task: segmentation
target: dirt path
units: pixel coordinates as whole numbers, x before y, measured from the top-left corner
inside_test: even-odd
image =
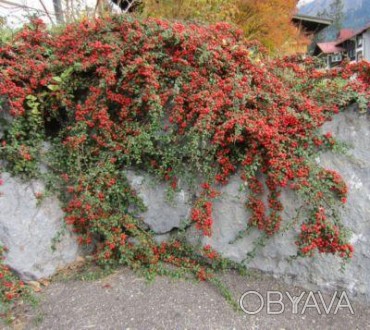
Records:
[[[258,291],[264,299],[265,305],[261,312],[254,315],[248,315],[242,312],[235,312],[213,286],[207,283],[199,283],[181,280],[176,280],[160,277],[150,284],[127,269],[122,269],[103,279],[92,281],[55,281],[42,293],[40,306],[35,310],[26,312],[22,324],[17,328],[30,329],[146,329],[294,329],[370,329],[370,307],[350,301],[355,314],[352,315],[349,308],[339,309],[335,316],[333,307],[328,316],[320,304],[321,316],[315,308],[307,308],[304,314],[301,313],[308,296],[308,290],[298,305],[298,314],[292,314],[292,304],[284,293],[288,291],[291,296],[299,296],[304,290],[297,287],[289,286],[271,278],[257,273],[248,277],[243,277],[234,273],[228,273],[222,277],[238,298],[248,290]],[[284,296],[285,313],[269,316],[266,312],[267,291],[280,291]],[[260,307],[260,299],[252,293],[246,308],[251,311]],[[277,303],[272,310],[281,311],[281,306]],[[324,299],[329,303],[332,296],[327,294]],[[338,304],[336,299],[334,306]]]

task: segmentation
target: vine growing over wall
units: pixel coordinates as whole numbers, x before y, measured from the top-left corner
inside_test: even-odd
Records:
[[[59,32],[49,32],[40,20],[34,20],[20,31],[12,42],[0,48],[0,92],[3,110],[12,116],[1,140],[1,156],[14,174],[31,177],[37,175],[39,159],[47,162],[64,205],[66,223],[73,226],[81,244],[96,243],[95,258],[104,265],[125,264],[135,269],[145,269],[148,274],[164,272],[163,263],[179,266],[180,272],[193,272],[201,281],[211,277],[210,269],[224,262],[209,245],[197,255],[181,241],[174,241],[158,244],[136,213],[144,206],[129,185],[124,170],[131,165],[155,173],[176,190],[178,179],[185,175],[203,176],[202,192],[193,207],[191,218],[205,235],[212,235],[212,201],[217,195],[217,185],[226,184],[231,175],[239,173],[248,188],[246,192],[246,205],[253,214],[246,222],[271,236],[278,232],[282,222],[281,213],[284,207],[279,197],[283,188],[297,190],[302,194],[306,210],[297,244],[299,255],[312,255],[316,251],[336,254],[344,258],[351,258],[353,250],[335,213],[335,205],[346,202],[347,187],[338,173],[320,168],[313,160],[318,151],[334,148],[336,144],[330,134],[322,135],[318,129],[348,103],[357,102],[362,109],[367,109],[369,97],[369,64],[349,65],[335,71],[317,70],[314,59],[297,57],[269,60],[258,43],[244,41],[241,32],[224,23],[207,26],[154,19],[140,20],[118,16],[103,20],[85,21],[69,25]],[[52,145],[45,150],[45,141]],[[357,79],[349,79],[356,72]]]

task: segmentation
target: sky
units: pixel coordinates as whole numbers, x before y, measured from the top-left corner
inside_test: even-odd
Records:
[[[53,0],[0,0],[0,16],[5,17],[9,25],[14,27],[20,25],[26,21],[26,16],[29,15],[36,14],[40,15],[47,22],[51,22],[47,15],[46,16],[44,6],[49,14],[50,18],[55,21],[54,11],[53,6]],[[75,6],[79,5],[81,9],[85,8],[87,6],[94,9],[95,0],[74,0]]]
[[[309,3],[315,1],[313,0],[300,0],[298,4],[298,6],[301,6]]]

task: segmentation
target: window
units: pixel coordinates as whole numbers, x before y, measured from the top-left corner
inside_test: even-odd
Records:
[[[357,60],[358,62],[363,60],[363,55],[362,51],[358,52],[357,53]]]
[[[358,35],[360,36],[357,36],[356,41],[357,39],[357,48],[362,47],[362,42],[363,38],[362,35]]]
[[[350,49],[348,52],[348,56],[351,60],[355,60],[356,56],[355,49]]]
[[[340,53],[335,54],[331,55],[331,62],[340,62],[342,59],[342,54]]]

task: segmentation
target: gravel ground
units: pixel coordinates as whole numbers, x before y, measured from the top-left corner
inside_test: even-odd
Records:
[[[292,304],[287,297],[286,292],[293,296],[298,296],[306,290],[301,288],[287,285],[268,276],[257,273],[247,277],[243,277],[233,272],[223,275],[223,279],[231,289],[238,300],[245,291],[257,291],[262,295],[265,305],[261,312],[254,315],[234,311],[217,290],[209,283],[171,279],[159,276],[153,283],[148,283],[127,269],[122,269],[107,277],[92,281],[60,280],[54,281],[40,294],[41,302],[38,308],[25,311],[21,321],[14,323],[17,329],[138,329],[280,329],[370,329],[370,307],[348,300],[354,311],[352,316],[349,306],[342,308],[333,314],[339,300],[336,298],[328,315],[316,293],[320,315],[316,308],[309,308],[302,314],[309,293],[307,290],[298,306],[298,314],[292,313]],[[274,291],[283,293],[284,313],[272,315],[266,313],[267,291]],[[261,302],[254,293],[246,298],[246,310],[257,310]],[[328,306],[333,295],[323,295]],[[274,304],[272,311],[281,311],[281,305]],[[313,305],[315,300],[310,300],[309,304]],[[342,300],[342,306],[347,301]]]

